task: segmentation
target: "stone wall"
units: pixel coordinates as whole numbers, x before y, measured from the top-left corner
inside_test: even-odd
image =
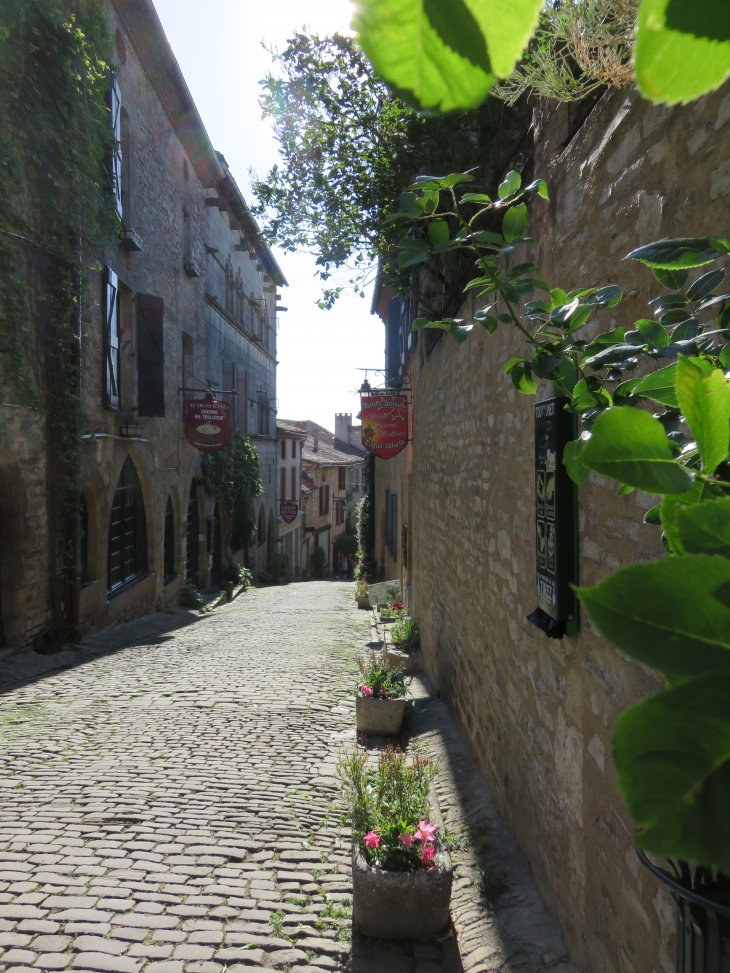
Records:
[[[536,604],[534,590],[533,397],[516,394],[501,365],[521,350],[517,335],[503,328],[494,338],[478,328],[462,347],[445,337],[426,354],[423,341],[412,358],[415,403],[413,427],[413,611],[421,626],[427,670],[449,703],[484,772],[488,775],[505,820],[520,844],[549,907],[561,923],[575,962],[587,973],[669,973],[673,968],[673,909],[668,897],[639,865],[632,844],[632,824],[616,786],[609,750],[614,719],[630,704],[660,689],[660,679],[604,643],[584,617],[579,637],[552,642],[525,620]],[[633,94],[604,96],[575,137],[564,147],[567,126],[562,110],[544,106],[536,110],[536,175],[549,180],[552,201],[532,205],[532,225],[542,277],[563,289],[616,282],[624,288],[625,302],[601,315],[600,330],[646,316],[646,302],[660,291],[650,271],[622,258],[634,247],[663,236],[724,234],[728,230],[730,179],[730,96],[727,88],[684,109],[653,108]],[[662,556],[659,533],[641,522],[653,499],[639,493],[616,497],[617,485],[594,474],[580,492],[580,581],[590,585],[622,565]]]

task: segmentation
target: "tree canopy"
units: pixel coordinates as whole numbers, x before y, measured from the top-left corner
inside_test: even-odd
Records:
[[[477,188],[494,189],[506,166],[526,157],[529,113],[524,99],[511,107],[491,98],[476,110],[431,116],[419,114],[391,93],[350,39],[338,34],[326,38],[298,31],[281,52],[272,52],[277,70],[264,78],[261,104],[264,115],[272,118],[282,161],[254,182],[255,212],[261,218],[272,242],[288,251],[304,250],[314,254],[323,281],[328,281],[336,270],[345,269],[350,282],[360,292],[377,259],[389,255],[397,233],[385,220],[406,188],[418,174],[473,169]],[[331,306],[342,287],[325,289],[321,306]]]

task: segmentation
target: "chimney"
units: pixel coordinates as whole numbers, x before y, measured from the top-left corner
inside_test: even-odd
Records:
[[[335,414],[335,439],[345,443],[349,444],[350,440],[350,435],[349,430],[352,423],[352,414],[342,413]]]
[[[318,451],[319,445],[319,434],[316,429],[313,434],[313,449],[315,452]]]

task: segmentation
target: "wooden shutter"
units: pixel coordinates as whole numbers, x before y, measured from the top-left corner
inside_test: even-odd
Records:
[[[104,274],[104,298],[103,302],[104,324],[104,389],[105,407],[111,409],[120,409],[120,391],[119,380],[120,372],[119,331],[119,290],[118,277],[114,271],[107,267]]]
[[[291,499],[298,502],[299,500],[299,494],[297,478],[297,469],[292,467],[291,474]]]
[[[338,486],[340,491],[346,490],[346,486],[347,470],[344,466],[338,469]]]
[[[283,467],[280,472],[280,494],[279,501],[286,501],[286,471]]]
[[[112,158],[112,186],[114,194],[117,214],[121,221],[123,215],[122,192],[122,143],[121,120],[121,94],[116,74],[112,73],[109,100],[114,136],[114,142]]]
[[[164,417],[165,412],[163,319],[164,315],[164,303],[161,298],[148,295],[137,295],[137,331],[139,416]]]
[[[237,369],[237,418],[244,434],[248,434],[248,401],[247,374],[246,369]]]

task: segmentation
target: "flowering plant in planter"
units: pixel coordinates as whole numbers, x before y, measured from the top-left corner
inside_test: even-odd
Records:
[[[363,598],[368,597],[369,593],[368,586],[367,582],[363,578],[357,580],[356,587],[356,598],[360,599]]]
[[[366,663],[362,658],[358,659],[358,665],[361,677],[359,691],[361,695],[377,699],[391,700],[403,697],[406,691],[403,678],[403,666],[389,667],[381,654],[380,658],[375,652],[370,655],[370,661]]]
[[[394,603],[387,604],[380,607],[380,612],[381,618],[399,618],[406,614],[403,604],[400,602],[392,602]]]
[[[413,871],[432,868],[438,839],[436,825],[430,821],[429,790],[438,768],[433,761],[417,758],[410,764],[403,752],[389,746],[380,753],[376,766],[368,768],[368,758],[366,752],[358,751],[341,761],[339,771],[352,816],[353,827],[369,865],[387,871]]]

